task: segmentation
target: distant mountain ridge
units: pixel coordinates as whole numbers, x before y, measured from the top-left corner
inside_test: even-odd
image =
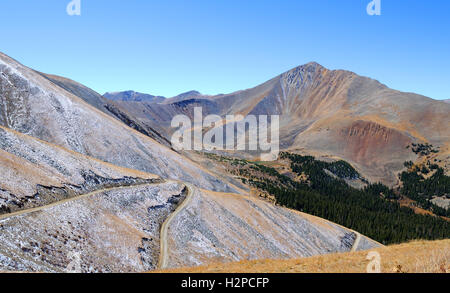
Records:
[[[206,97],[199,92],[194,90],[183,93],[171,98],[167,98],[162,96],[156,96],[149,94],[137,92],[130,90],[131,91],[113,92],[108,92],[103,95],[103,97],[111,101],[120,102],[134,102],[157,103],[165,103],[167,104],[193,98]],[[45,75],[49,77],[51,75]]]
[[[288,71],[254,88],[229,94],[214,96],[198,96],[182,99],[168,99],[164,103],[139,105],[124,102],[120,105],[137,120],[146,122],[168,139],[174,130],[170,126],[171,118],[178,114],[191,116],[195,107],[203,107],[203,115],[216,114],[223,117],[228,114],[280,115],[280,136],[282,149],[314,155],[318,157],[343,159],[351,163],[368,178],[373,182],[381,181],[389,185],[397,184],[396,174],[402,170],[404,161],[416,160],[417,156],[406,148],[411,143],[429,143],[440,147],[440,153],[436,159],[443,161],[448,171],[450,148],[450,104],[446,104],[420,95],[393,90],[375,80],[344,70],[330,70],[315,62],[311,62]]]
[[[106,98],[113,101],[118,101],[139,102],[144,102],[159,103],[164,101],[166,97],[159,96],[155,96],[148,94],[141,93],[133,91],[125,91],[121,92],[108,92],[103,95]]]
[[[209,96],[202,95],[200,92],[193,90],[178,95],[174,97],[167,99],[164,102],[164,104],[169,104],[195,98],[204,98]]]

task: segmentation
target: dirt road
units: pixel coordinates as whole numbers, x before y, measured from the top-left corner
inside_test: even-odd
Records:
[[[98,194],[110,191],[124,189],[137,187],[146,186],[163,183],[162,181],[157,183],[149,183],[133,185],[117,187],[102,189],[85,194],[69,198],[59,201],[46,205],[38,207],[22,210],[7,214],[0,215],[0,221],[6,219],[17,216],[19,216],[39,211],[56,206],[70,202],[97,195]]]
[[[188,192],[186,197],[184,201],[177,208],[166,220],[163,224],[161,228],[160,237],[160,255],[158,267],[159,269],[163,269],[167,267],[168,257],[168,248],[167,239],[168,229],[170,225],[172,220],[189,204],[191,200],[193,195],[197,190],[195,187],[187,183],[183,183],[186,187]]]

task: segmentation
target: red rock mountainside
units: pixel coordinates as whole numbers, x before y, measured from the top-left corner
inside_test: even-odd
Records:
[[[396,175],[403,167],[404,161],[416,159],[416,155],[406,148],[411,143],[429,143],[441,149],[437,159],[443,160],[444,165],[449,163],[450,121],[450,104],[428,98],[420,95],[392,90],[375,80],[342,70],[329,70],[316,63],[310,63],[291,70],[265,83],[254,88],[225,95],[211,97],[203,96],[192,98],[168,100],[161,104],[140,104],[124,102],[120,105],[139,121],[144,121],[169,138],[171,132],[170,125],[171,117],[179,113],[191,114],[194,107],[202,105],[204,114],[244,114],[281,114],[281,140],[282,148],[312,155],[344,159],[351,163],[372,181],[382,181],[388,184],[396,184]]]

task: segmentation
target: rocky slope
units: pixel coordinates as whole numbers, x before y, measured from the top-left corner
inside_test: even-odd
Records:
[[[0,126],[0,165],[2,177],[0,181],[0,214],[8,213],[47,204],[106,187],[132,185],[148,183],[158,178],[154,175],[116,166],[73,152],[64,149]]]
[[[105,113],[111,115],[111,113],[106,106],[109,101],[91,89],[81,84],[67,78],[62,77],[38,72],[38,73],[51,82],[70,93],[82,99],[87,103],[91,105]]]
[[[88,98],[82,99],[53,82],[48,78],[22,65],[5,55],[0,54],[0,125],[71,150],[86,155],[120,166],[156,174],[166,178],[181,179],[207,189],[222,191],[229,191],[234,190],[227,183],[213,176],[195,164],[149,137],[130,128],[122,122],[106,114],[102,111],[85,102]],[[80,91],[59,79],[59,84],[64,83],[66,88],[78,92]]]
[[[303,257],[315,255],[351,251],[357,237],[357,233],[322,219],[276,206],[256,198],[233,194],[216,193],[203,190],[196,190],[193,194],[188,206],[174,218],[168,232],[169,255],[167,268],[182,267],[189,267],[214,263],[219,263],[244,260],[265,259],[283,259]],[[356,250],[367,250],[381,245],[363,236]]]
[[[174,97],[167,99],[162,103],[165,104],[172,104],[172,103],[190,99],[201,98],[208,98],[209,96],[204,95],[197,91],[193,90],[178,95]]]
[[[357,249],[368,249],[379,245],[366,237],[359,238],[357,233],[324,220],[278,207],[264,201],[242,195],[245,191],[228,182],[227,176],[217,168],[215,174],[167,147],[158,139],[159,131],[151,126],[160,118],[152,122],[136,120],[134,113],[114,102],[107,101],[95,92],[69,79],[39,73],[4,55],[0,54],[0,197],[0,271],[29,271],[62,272],[79,255],[81,272],[137,272],[156,269],[160,253],[160,226],[185,198],[188,187],[192,185],[195,191],[186,206],[175,215],[168,228],[168,258],[170,267],[206,264],[219,260],[225,262],[245,259],[301,257],[327,253],[348,251],[358,242]],[[206,98],[211,113],[232,106],[231,100],[201,96],[192,101],[192,93],[176,98],[177,102],[145,108],[158,113],[162,122],[163,115],[182,112],[188,114],[195,102],[203,106]],[[378,126],[350,128],[347,135],[352,136],[367,132],[387,135]],[[158,176],[181,181],[163,181]],[[157,126],[164,130],[164,123]]]
[[[450,114],[450,105],[419,95],[392,90],[375,80],[342,70],[329,70],[316,63],[310,63],[291,70],[265,83],[254,88],[225,95],[210,97],[202,96],[189,99],[167,100],[164,104],[144,105],[121,105],[137,119],[158,127],[158,131],[169,138],[171,134],[170,122],[172,117],[178,114],[192,115],[194,107],[203,107],[203,115],[216,114],[223,116],[227,114],[280,114],[281,131],[280,136],[282,149],[306,153],[321,157],[343,159],[355,165],[361,173],[373,181],[380,181],[393,186],[397,181],[396,175],[403,167],[403,162],[417,159],[406,147],[410,143],[430,143],[441,148],[439,159],[447,162],[450,148]]]
[[[0,162],[3,178],[0,182],[0,197],[5,208],[0,216],[0,271],[64,272],[67,267],[79,254],[80,268],[81,272],[139,272],[156,269],[160,254],[160,226],[186,196],[185,185],[174,182],[159,183],[153,175],[114,166],[80,154],[75,153],[6,128],[0,127]],[[196,192],[186,209],[179,213],[169,227],[168,252],[170,266],[179,265],[208,264],[219,259],[225,261],[273,257],[286,258],[350,250],[356,239],[355,233],[339,226],[317,218],[295,212],[255,199],[236,194],[215,193],[195,188]],[[359,247],[365,249],[378,245],[372,241],[364,238]]]
[[[227,264],[216,263],[208,266],[167,270],[160,272],[179,273],[260,273],[355,273],[366,273],[369,263],[375,259],[373,257],[368,259],[368,252],[359,252],[357,253],[344,253],[286,260],[268,260],[244,261]],[[381,256],[380,269],[381,273],[450,273],[450,240],[442,240],[438,241],[418,241],[374,249]]]
[[[143,134],[152,138],[158,142],[168,147],[171,147],[170,142],[158,132],[146,123],[136,119],[126,111],[126,109],[120,106],[121,101],[119,98],[123,93],[115,93],[110,95],[118,98],[107,99],[91,89],[90,89],[83,85],[72,80],[63,77],[42,73],[38,73],[40,74],[55,84],[76,96],[92,106],[118,120],[124,123],[128,126],[142,133]],[[132,99],[128,99],[126,105],[132,103]],[[146,99],[142,97],[137,99],[140,100],[145,101]],[[138,96],[141,94],[132,92]],[[155,97],[150,95],[149,95],[151,97]]]

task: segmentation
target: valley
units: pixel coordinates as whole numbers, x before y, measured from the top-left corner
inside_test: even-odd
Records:
[[[169,99],[133,91],[108,93],[103,96],[82,84],[66,78],[34,71],[0,52],[0,271],[17,272],[65,272],[74,264],[80,272],[142,272],[190,267],[215,266],[219,263],[249,262],[253,267],[267,259],[289,262],[298,259],[350,254],[414,240],[437,240],[450,238],[450,226],[447,209],[449,160],[449,104],[416,95],[394,91],[374,80],[341,70],[329,70],[316,63],[309,63],[286,72],[255,88],[224,95],[210,96],[191,91]],[[280,146],[283,151],[275,162],[260,162],[258,153],[235,151],[195,152],[175,150],[170,143],[172,117],[181,114],[191,118],[195,107],[202,107],[205,115],[280,115]],[[420,208],[427,213],[417,214],[413,208]]]

